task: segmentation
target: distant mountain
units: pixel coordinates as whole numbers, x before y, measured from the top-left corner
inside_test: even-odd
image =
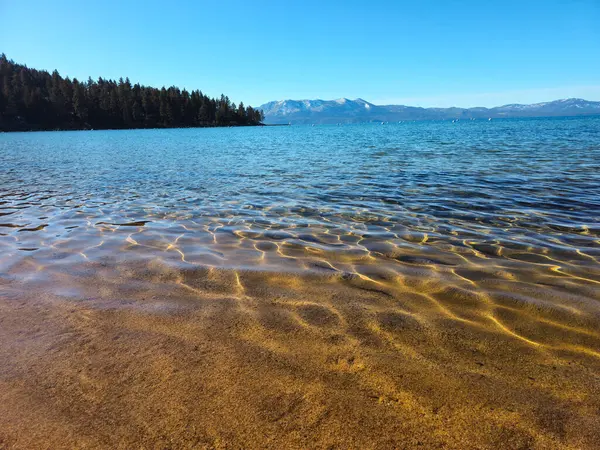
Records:
[[[415,120],[469,119],[476,118],[539,117],[564,116],[600,115],[600,102],[574,98],[553,101],[526,105],[518,104],[512,104],[491,108],[478,107],[472,108],[425,108],[400,105],[375,105],[362,99],[351,100],[344,98],[329,101],[321,100],[286,100],[269,102],[257,108],[263,110],[265,118],[263,123],[272,124],[325,124]]]

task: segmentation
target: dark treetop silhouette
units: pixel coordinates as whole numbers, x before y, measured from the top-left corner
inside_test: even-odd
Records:
[[[263,120],[262,111],[231,102],[227,96],[221,95],[220,99],[210,98],[198,90],[188,91],[173,87],[159,89],[131,83],[128,78],[120,78],[118,82],[101,78],[95,81],[90,78],[85,82],[61,77],[56,70],[51,74],[15,63],[2,54],[0,58],[0,131],[75,129],[105,129],[199,127],[257,125]]]

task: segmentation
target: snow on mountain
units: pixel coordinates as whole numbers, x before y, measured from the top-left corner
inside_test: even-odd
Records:
[[[589,101],[582,99],[572,98],[532,104],[509,104],[492,108],[477,107],[473,108],[425,108],[400,105],[387,105],[383,106],[375,105],[360,98],[353,100],[346,98],[341,98],[334,100],[289,100],[273,101],[260,106],[265,115],[265,123],[294,123],[298,124],[307,123],[347,123],[414,120],[471,119],[494,117],[531,117],[585,115],[591,115],[600,114],[600,102]]]

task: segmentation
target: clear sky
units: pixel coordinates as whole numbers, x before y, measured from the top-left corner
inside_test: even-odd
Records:
[[[361,97],[376,104],[400,103],[423,106],[492,106],[509,103],[527,103],[574,96],[600,101],[600,0],[561,1],[551,0],[474,0],[355,1],[297,0],[126,1],[0,0],[0,51],[17,62],[82,79],[102,77],[116,79],[127,75],[132,81],[154,86],[171,85],[201,90],[212,96],[224,93],[234,101],[256,106],[271,100],[317,98]]]

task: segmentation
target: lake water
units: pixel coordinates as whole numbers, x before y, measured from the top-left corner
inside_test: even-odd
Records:
[[[600,118],[400,123],[337,126],[26,133],[0,133],[0,386],[0,440],[25,448],[48,447],[245,447],[249,441],[261,448],[597,448],[600,435],[600,123]]]
[[[174,265],[286,271],[337,272],[377,280],[392,274],[425,273],[475,282],[482,278],[503,278],[547,283],[558,278],[574,283],[600,282],[600,117],[480,121],[395,123],[336,126],[15,133],[0,134],[0,270],[7,271],[25,259],[41,264],[76,265],[85,260],[159,260]]]

